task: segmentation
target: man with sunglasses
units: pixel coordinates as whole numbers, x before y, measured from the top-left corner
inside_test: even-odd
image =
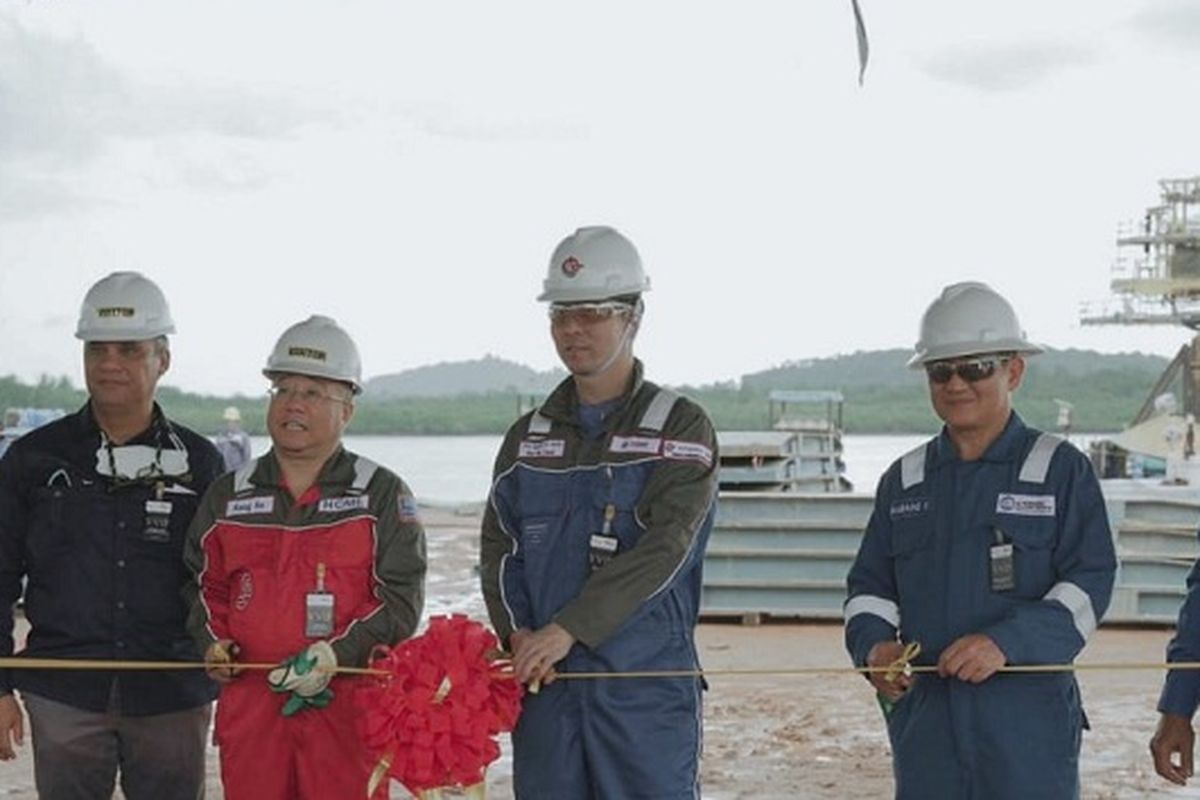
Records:
[[[121,661],[195,661],[200,657],[185,629],[186,611],[180,592],[187,579],[182,560],[183,537],[201,496],[221,471],[221,458],[209,440],[169,420],[155,401],[156,386],[172,362],[167,336],[176,330],[160,287],[136,272],[115,272],[93,285],[83,300],[76,335],[82,341],[88,403],[76,413],[37,429],[15,443],[0,462],[0,607],[0,655],[13,653],[13,608],[26,578],[25,614],[30,626],[23,656]],[[0,670],[0,759],[14,759],[13,743],[22,744],[25,723],[12,689],[19,690],[30,720],[36,782],[39,798],[85,800],[112,796],[118,772],[124,796],[131,800],[192,799],[204,796],[205,748],[214,684],[195,669],[171,671]]]
[[[652,797],[667,800],[699,797],[698,763],[701,735],[701,682],[697,677],[555,681],[558,672],[693,671],[699,667],[693,637],[699,606],[701,564],[714,513],[717,484],[716,438],[706,413],[694,403],[644,379],[642,364],[631,353],[649,283],[632,242],[610,227],[586,227],[565,238],[553,253],[540,300],[550,303],[550,332],[559,356],[571,374],[536,410],[522,417],[509,430],[496,460],[494,481],[482,529],[481,584],[493,626],[511,650],[517,679],[542,688],[525,696],[522,714],[513,735],[515,794],[524,800]]]
[[[892,749],[897,798],[996,798],[1000,800],[1058,800],[1079,797],[1078,758],[1085,718],[1073,673],[1000,673],[1001,667],[1072,663],[1109,605],[1116,566],[1111,533],[1096,475],[1084,454],[1058,437],[1027,427],[1012,408],[1012,396],[1025,376],[1025,358],[1042,350],[1028,341],[1009,302],[984,283],[966,282],[947,286],[925,313],[912,367],[925,369],[932,407],[945,424],[940,435],[897,460],[880,480],[872,515],[847,582],[849,594],[844,610],[847,647],[856,665],[884,668],[901,659],[909,643],[921,645],[913,664],[936,668],[936,673],[902,674],[890,682],[882,672],[868,676],[884,708]]]
[[[205,496],[188,534],[184,557],[196,580],[187,586],[191,633],[214,665],[208,673],[221,684],[215,727],[225,797],[231,800],[278,800],[363,797],[374,765],[358,734],[351,682],[334,674],[337,667],[363,667],[376,644],[391,645],[412,635],[420,618],[426,565],[424,534],[412,492],[395,473],[343,448],[341,440],[362,388],[360,353],[350,336],[330,318],[315,315],[285,330],[262,371],[271,382],[267,424],[273,447],[267,454],[220,478]],[[281,663],[271,673],[241,671],[236,663]],[[375,797],[387,797],[386,781]]]

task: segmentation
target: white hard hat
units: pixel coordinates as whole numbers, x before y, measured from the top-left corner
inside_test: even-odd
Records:
[[[640,257],[632,242],[613,228],[605,226],[582,227],[561,242],[552,254],[542,292],[537,299],[553,303],[566,303],[598,301],[620,296],[639,294],[650,289],[650,280],[644,273]]]
[[[240,412],[236,406],[229,406],[224,409],[222,417],[225,421],[232,422],[237,422],[241,420]]]
[[[153,339],[176,331],[164,294],[155,283],[138,272],[119,271],[112,273],[94,284],[84,297],[75,336],[83,341],[137,341]]]
[[[1030,355],[1042,352],[1043,348],[1029,341],[1019,323],[1016,313],[1008,301],[988,285],[980,282],[960,282],[945,287],[940,295],[926,310],[920,323],[920,336],[908,366],[917,369],[930,362],[976,354],[1012,352]]]
[[[263,374],[271,379],[278,373],[290,373],[344,382],[351,385],[355,394],[362,393],[361,361],[358,349],[349,335],[330,317],[315,315],[288,328],[280,337],[268,358]]]

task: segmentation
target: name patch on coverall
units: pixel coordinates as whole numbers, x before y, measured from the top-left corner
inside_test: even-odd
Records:
[[[1045,517],[1054,517],[1056,512],[1055,495],[1029,495],[1004,493],[997,496],[996,513],[1022,516]]]
[[[560,439],[552,440],[525,440],[520,443],[518,456],[532,458],[554,458],[563,457],[565,450],[565,440]]]
[[[889,512],[890,518],[894,520],[924,515],[929,511],[930,505],[929,499],[924,497],[917,497],[893,501],[890,507]]]
[[[261,496],[228,501],[225,516],[230,517],[242,515],[261,514],[267,514],[272,513],[274,504],[274,496]]]

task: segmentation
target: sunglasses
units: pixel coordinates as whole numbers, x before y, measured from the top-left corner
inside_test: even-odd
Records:
[[[996,372],[997,368],[1010,360],[1005,357],[987,357],[955,362],[943,361],[926,364],[926,371],[929,381],[935,384],[944,384],[949,382],[954,375],[969,383],[974,383],[989,378]]]
[[[585,325],[590,325],[609,320],[614,316],[632,311],[633,307],[629,304],[615,301],[607,301],[595,303],[581,303],[568,305],[552,304],[549,308],[549,316],[552,323],[557,324],[563,324],[569,322]]]

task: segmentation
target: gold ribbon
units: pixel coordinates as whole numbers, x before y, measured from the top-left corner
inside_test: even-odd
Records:
[[[787,668],[733,668],[698,670],[652,670],[621,672],[557,672],[554,680],[581,679],[663,678],[734,676],[849,674],[887,673],[896,666],[894,662],[886,666],[875,667],[829,666]],[[236,667],[247,670],[270,670],[278,667],[279,663],[138,661],[29,658],[24,657],[0,657],[0,669],[101,670],[130,671],[145,671]],[[1148,661],[1144,662],[1105,662],[1028,665],[1004,665],[997,672],[1020,673],[1047,673],[1052,672],[1152,670],[1189,671],[1200,670],[1200,662],[1175,662]],[[383,670],[339,666],[324,671],[341,674],[387,677],[390,673]],[[923,666],[907,665],[908,674],[937,673],[936,665]],[[511,673],[495,673],[503,677],[512,678]]]
[[[268,671],[279,667],[280,663],[267,663],[218,661],[204,662],[148,661],[131,661],[88,659],[59,659],[20,657],[0,657],[0,669],[96,670],[153,671],[187,669],[234,668],[241,670],[253,670]],[[317,670],[336,674],[363,675],[387,677],[390,673],[386,671],[366,668],[339,666],[335,667],[316,667]]]
[[[911,662],[917,658],[922,650],[919,642],[909,642],[904,647],[900,656],[888,665],[884,674],[886,682],[893,683],[901,676],[910,677],[913,673],[913,666]]]

